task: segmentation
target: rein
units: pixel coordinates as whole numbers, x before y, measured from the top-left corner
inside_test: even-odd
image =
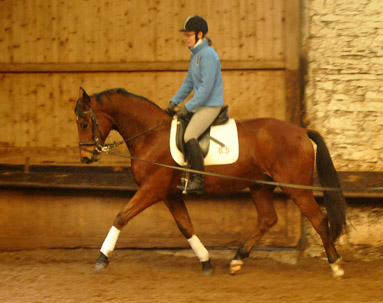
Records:
[[[122,144],[147,134],[167,124],[168,121],[154,127],[150,128],[127,139],[109,144],[105,144],[101,142],[98,135],[102,136],[98,127],[98,123],[91,106],[90,110],[82,113],[90,114],[92,121],[92,132],[94,141],[84,142],[79,142],[79,148],[85,150],[88,152],[98,155],[102,153],[112,154],[113,155],[154,165],[184,172],[196,173],[208,176],[216,177],[251,183],[284,187],[307,190],[320,191],[383,191],[383,187],[352,188],[343,188],[327,187],[302,185],[287,183],[282,183],[273,181],[257,180],[226,175],[190,169],[191,168],[169,165],[155,162],[139,158],[126,154],[122,154],[112,150],[114,148]],[[86,146],[96,146],[96,148],[91,151],[83,147]]]
[[[101,150],[104,152],[108,152],[113,148],[118,146],[122,144],[130,141],[135,139],[139,137],[147,134],[167,124],[168,124],[168,122],[164,122],[164,123],[148,129],[129,138],[128,139],[117,142],[116,142],[109,144],[102,144]]]
[[[185,172],[202,174],[203,175],[222,178],[253,183],[257,184],[278,186],[292,188],[307,190],[320,191],[383,191],[383,187],[355,188],[344,188],[326,187],[316,186],[302,185],[287,183],[282,183],[273,181],[257,180],[246,178],[239,177],[213,173],[191,169],[189,168],[170,165],[155,162],[135,157],[127,154],[123,154],[116,152],[112,150],[108,150],[106,153],[121,157],[146,163],[162,167]]]

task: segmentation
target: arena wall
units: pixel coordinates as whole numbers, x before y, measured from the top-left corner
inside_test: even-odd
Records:
[[[101,246],[111,226],[118,211],[130,200],[134,193],[125,191],[104,191],[80,189],[4,189],[0,188],[0,250],[13,250],[18,249],[91,247],[96,248]],[[249,194],[242,193],[223,197],[187,197],[186,202],[196,233],[206,246],[215,247],[237,248],[256,227],[257,213]],[[176,226],[175,221],[163,202],[152,206],[133,219],[123,230],[119,239],[117,247],[122,248],[189,247],[188,243]],[[301,232],[300,211],[298,207],[284,195],[277,195],[274,201],[279,220],[257,246],[262,247],[297,247]]]
[[[177,31],[185,17],[201,7],[200,15],[205,15],[211,25],[210,35],[222,60],[226,101],[230,106],[232,116],[238,119],[265,116],[295,121],[300,109],[296,80],[289,82],[289,70],[295,70],[298,50],[295,44],[300,27],[302,31],[301,61],[305,78],[304,111],[301,115],[307,127],[319,130],[325,137],[338,170],[359,171],[383,171],[382,141],[383,125],[382,56],[383,31],[382,18],[382,2],[378,0],[306,0],[298,1],[256,1],[210,2],[209,6],[198,2],[166,1],[129,1],[122,3],[115,1],[94,1],[91,6],[87,1],[49,1],[19,2],[7,0],[0,3],[0,21],[4,29],[0,34],[0,118],[0,148],[19,147],[23,148],[42,147],[62,148],[75,147],[76,143],[73,108],[79,86],[83,85],[90,94],[108,88],[121,86],[165,106],[180,84],[186,72],[188,54]],[[302,12],[302,25],[296,12]]]
[[[179,86],[186,73],[189,54],[177,32],[185,17],[197,11],[206,17],[211,25],[210,36],[221,58],[225,85],[225,100],[230,106],[230,116],[241,119],[269,116],[298,123],[301,117],[306,125],[321,132],[329,146],[337,169],[342,171],[383,172],[382,138],[383,130],[382,49],[383,38],[382,3],[377,0],[297,0],[181,1],[91,1],[78,1],[36,0],[32,2],[4,0],[0,2],[0,22],[4,30],[0,32],[0,163],[23,165],[26,179],[30,180],[30,164],[79,165],[74,107],[80,84],[90,93],[116,87],[123,87],[137,94],[145,96],[164,107]],[[16,248],[32,247],[36,239],[44,238],[43,247],[84,245],[98,246],[122,202],[119,195],[97,199],[92,206],[93,192],[64,194],[60,192],[39,190],[32,195],[22,185],[12,193],[6,185],[0,199],[0,212],[4,249],[9,239],[16,239]],[[300,235],[300,214],[294,210],[286,215],[284,209],[290,209],[286,201],[277,201],[283,219],[262,244],[268,246],[296,246]],[[215,208],[230,204],[206,230],[223,223],[228,228],[238,223],[229,216],[235,210],[245,211],[237,204],[231,209],[231,202],[211,199],[202,206],[197,202],[191,202],[196,217],[208,207],[214,214]],[[156,213],[160,206],[137,220],[137,230],[144,231],[140,236],[159,240],[157,235],[145,234],[146,229],[152,226],[150,214]],[[124,159],[112,160],[107,156],[97,165],[109,165],[118,169],[130,163]],[[305,84],[303,105],[305,112],[301,111],[300,62]],[[133,240],[127,236],[129,245],[150,246],[149,242]],[[181,239],[173,225],[176,242],[167,242],[172,236],[165,235],[163,243],[175,243]],[[356,212],[368,219],[370,209],[355,208]],[[364,184],[358,175],[350,175],[347,181],[356,181],[357,185]],[[367,232],[357,243],[373,243]],[[106,208],[112,204],[115,208],[107,218],[102,217]],[[23,223],[18,230],[14,229],[13,214]],[[97,215],[86,217],[86,208],[93,208]],[[370,174],[368,178],[381,186],[380,180]],[[67,223],[66,228],[55,231],[52,227],[59,227],[61,223]],[[78,242],[66,243],[66,233]],[[93,224],[100,224],[97,236],[92,229]],[[86,225],[87,231],[82,234],[75,229]],[[77,210],[79,215],[71,222],[70,215]],[[297,39],[302,30],[302,48]],[[215,242],[215,245],[230,245],[230,242]],[[376,219],[369,230],[381,230],[374,228]],[[36,235],[28,227],[35,226]],[[59,219],[62,211],[67,217]],[[358,225],[359,230],[369,222]],[[168,231],[169,224],[165,223],[164,230]],[[110,141],[119,138],[113,134]],[[87,245],[83,239],[91,240]],[[298,55],[301,50],[301,63]]]
[[[298,53],[297,0],[292,1],[280,0],[267,1],[255,0],[227,1],[159,1],[106,1],[102,0],[86,1],[75,1],[41,0],[20,2],[7,0],[0,2],[0,23],[5,30],[0,32],[0,95],[2,101],[0,109],[0,147],[19,148],[45,147],[58,148],[76,146],[77,136],[73,109],[81,85],[90,94],[117,87],[121,87],[131,92],[148,98],[162,107],[166,107],[170,99],[176,92],[186,75],[190,53],[183,43],[183,37],[179,30],[188,16],[198,13],[209,21],[209,35],[221,60],[223,73],[225,102],[230,106],[230,114],[233,118],[242,119],[268,116],[292,121],[294,105],[297,101],[297,69]]]
[[[79,165],[76,122],[74,108],[80,85],[90,94],[117,87],[145,97],[165,108],[186,75],[191,52],[184,46],[182,34],[178,32],[187,17],[196,13],[205,17],[209,24],[209,36],[221,59],[225,101],[229,106],[229,116],[238,119],[272,117],[298,123],[300,101],[298,60],[299,40],[299,0],[252,0],[222,1],[140,0],[120,1],[116,0],[72,1],[46,0],[23,1],[0,0],[0,23],[4,30],[0,32],[0,162],[6,170],[1,171],[7,196],[0,193],[0,217],[4,218],[1,237],[5,246],[11,243],[7,239],[20,238],[18,249],[43,237],[47,246],[65,245],[65,231],[70,239],[79,237],[80,245],[91,245],[84,240],[95,236],[92,226],[100,223],[96,216],[86,216],[88,196],[92,198],[92,191],[102,190],[102,183],[94,184],[84,197],[80,183],[75,184],[79,190],[74,196],[64,194],[62,179],[76,171],[75,165]],[[267,245],[296,246],[300,233],[300,212],[293,211],[282,217]],[[197,211],[203,215],[210,204],[217,208],[216,217],[205,230],[214,230],[214,221],[227,228],[226,237],[235,223],[233,214],[241,207],[237,202],[235,208],[224,206],[224,198],[210,198],[202,204],[195,203]],[[169,236],[161,230],[152,229],[153,221],[144,215],[136,220],[144,225],[135,234],[140,239],[146,236],[139,231],[154,230],[158,234],[149,236],[170,245]],[[107,165],[117,170],[130,165],[129,161],[106,156],[96,166]],[[103,217],[102,222],[110,226],[111,222],[103,216],[109,199],[95,200],[93,210]],[[63,198],[51,198],[51,192],[43,190],[34,195],[25,194],[34,186],[53,189],[54,194]],[[32,173],[35,164],[50,167],[48,172]],[[20,177],[21,183],[12,178],[11,166],[17,169],[23,166],[22,172],[15,173]],[[77,209],[81,219],[75,223],[69,216]],[[290,209],[284,198],[278,202],[280,209]],[[23,222],[18,229],[12,229],[13,219]],[[114,204],[120,203],[120,195],[110,195]],[[76,230],[80,225],[90,227],[84,234]],[[165,215],[152,209],[148,213],[157,213],[160,221]],[[73,172],[59,173],[64,165]],[[120,140],[119,136],[113,133],[109,140]],[[59,228],[62,222],[68,222],[65,229]],[[30,217],[27,210],[38,212]],[[132,245],[149,245],[136,241]],[[240,200],[240,196],[230,198],[234,201]],[[8,186],[14,188],[15,192],[8,191]],[[98,241],[105,236],[97,234]],[[106,182],[110,176],[103,175]]]
[[[304,122],[308,127],[320,131],[325,137],[337,169],[343,171],[383,171],[383,4],[381,0],[302,0],[302,64],[305,83],[304,103],[305,105]],[[381,195],[372,203],[366,199],[359,199],[354,203],[348,199],[348,218],[350,225],[349,233],[341,237],[337,247],[346,247],[356,257],[369,261],[382,257],[382,202]],[[305,253],[309,256],[324,257],[323,249],[319,238],[309,223],[304,219],[304,228],[307,245]],[[377,186],[382,186],[382,180],[375,178]]]
[[[338,170],[371,171],[383,171],[383,16],[383,2],[379,0],[304,0],[302,9],[303,15],[303,41],[302,56],[305,62],[306,73],[305,78],[305,114],[304,121],[308,127],[319,130],[325,137]]]

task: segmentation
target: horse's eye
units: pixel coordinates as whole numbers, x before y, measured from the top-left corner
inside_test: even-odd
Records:
[[[81,124],[81,128],[84,130],[87,129],[89,124],[87,123],[83,123],[85,124]]]

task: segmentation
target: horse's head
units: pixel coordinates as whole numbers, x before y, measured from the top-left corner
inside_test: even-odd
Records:
[[[101,153],[101,149],[104,143],[105,139],[102,133],[97,119],[97,115],[91,102],[91,97],[87,94],[83,88],[80,88],[80,93],[79,98],[76,105],[75,111],[78,130],[79,140],[79,144],[81,161],[88,164],[94,162],[98,160]]]

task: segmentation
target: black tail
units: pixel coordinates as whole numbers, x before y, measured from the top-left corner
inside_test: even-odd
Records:
[[[326,187],[332,187],[341,188],[337,173],[334,166],[329,152],[325,142],[322,137],[317,131],[307,130],[307,133],[310,139],[316,143],[317,147],[316,163],[318,176],[321,186]],[[334,242],[347,228],[346,217],[346,203],[342,191],[323,191],[324,199],[324,204],[326,208],[328,217],[330,237]]]

